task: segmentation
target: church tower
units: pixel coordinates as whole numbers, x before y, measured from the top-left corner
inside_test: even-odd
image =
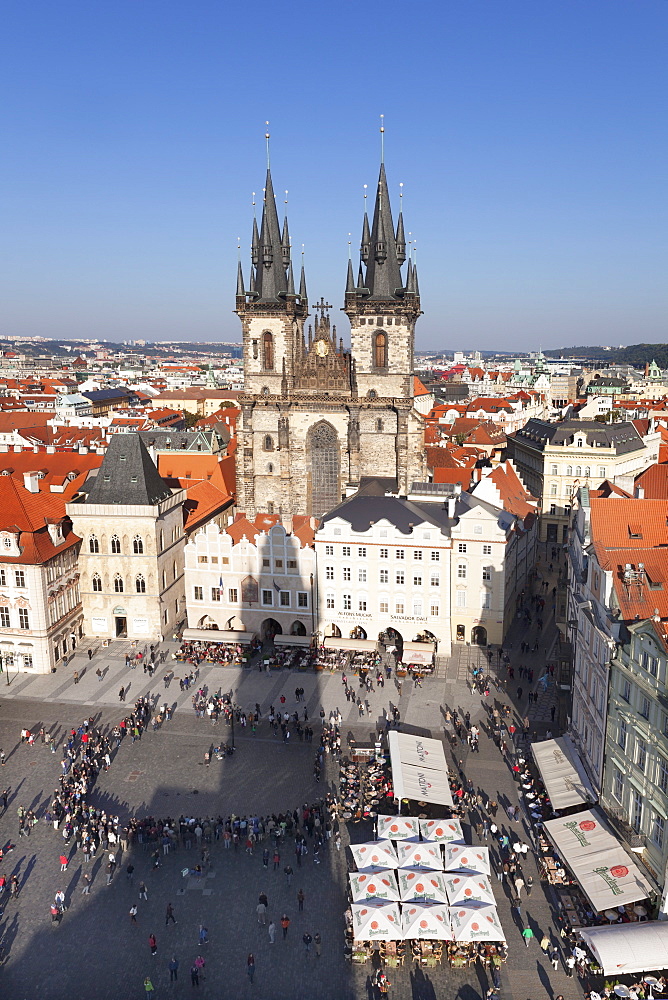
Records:
[[[357,386],[360,398],[371,394],[385,398],[413,398],[414,340],[415,324],[421,313],[417,269],[412,260],[408,260],[406,278],[402,278],[402,268],[406,261],[406,244],[402,210],[394,227],[384,163],[381,163],[371,227],[365,210],[363,219],[359,274],[355,285],[352,262],[349,260],[344,309],[349,318],[351,326],[351,352],[355,362]]]

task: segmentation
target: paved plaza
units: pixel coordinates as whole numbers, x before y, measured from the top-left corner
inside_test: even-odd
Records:
[[[223,849],[222,841],[211,845],[211,868],[204,878],[182,877],[182,870],[196,863],[196,849],[183,848],[161,859],[161,868],[151,871],[149,852],[142,844],[130,851],[136,868],[134,886],[124,875],[128,854],[119,859],[118,872],[108,887],[100,856],[84,867],[80,853],[72,855],[68,871],[60,875],[61,834],[41,821],[29,838],[18,839],[17,807],[33,808],[41,816],[58,782],[60,754],[53,755],[38,742],[33,748],[20,744],[19,729],[45,727],[58,738],[91,714],[102,725],[114,725],[124,713],[117,702],[120,685],[128,687],[127,706],[141,695],[174,705],[174,716],[160,731],[147,731],[139,743],[124,740],[113,762],[111,770],[102,773],[90,800],[121,817],[138,816],[265,814],[293,809],[334,791],[339,766],[327,757],[323,781],[315,783],[312,768],[317,744],[283,743],[263,720],[256,734],[234,727],[238,751],[233,758],[204,765],[204,753],[230,731],[224,722],[213,728],[208,720],[195,718],[190,693],[179,690],[184,667],[170,657],[151,680],[141,669],[127,670],[124,644],[97,651],[89,663],[85,645],[66,670],[47,677],[11,676],[11,684],[0,692],[0,743],[7,756],[0,783],[10,789],[9,806],[0,819],[0,841],[17,845],[4,861],[5,874],[16,872],[22,882],[19,901],[5,900],[1,926],[7,956],[0,970],[0,995],[6,1000],[142,997],[147,974],[155,987],[155,996],[190,996],[190,965],[201,951],[207,963],[198,992],[204,999],[254,996],[268,1000],[355,1000],[373,996],[368,967],[351,967],[343,957],[343,912],[346,904],[347,852],[329,847],[314,865],[312,851],[297,869],[294,855],[283,857],[278,872],[262,868],[261,847],[253,855]],[[485,652],[465,647],[419,689],[405,679],[400,691],[392,681],[369,696],[371,713],[362,720],[345,699],[340,674],[265,672],[255,668],[202,667],[197,684],[232,692],[238,704],[251,711],[258,701],[264,713],[285,694],[287,709],[295,710],[295,687],[304,687],[305,705],[317,734],[320,710],[341,709],[344,742],[350,735],[367,740],[392,705],[399,705],[403,729],[436,737],[444,736],[444,704],[469,712],[482,726],[479,755],[445,743],[455,767],[502,804],[517,802],[512,774],[486,731],[481,695],[471,692],[470,670]],[[524,1000],[535,997],[582,994],[576,979],[566,979],[563,963],[556,972],[534,942],[525,950],[504,883],[492,879],[508,944],[509,960],[502,976],[502,997]],[[422,971],[409,963],[392,973],[391,997],[430,1000],[430,998],[484,998],[488,976],[475,968],[453,971],[447,966]],[[523,865],[536,884],[529,899],[523,899],[523,923],[530,923],[538,940],[544,932],[555,934],[554,900],[539,882],[533,856]],[[278,932],[271,946],[266,928],[258,925],[255,908],[260,891],[266,892]],[[532,723],[542,737],[550,722],[553,688],[531,707]],[[53,926],[48,909],[57,889],[66,892],[68,908],[60,924]],[[342,826],[343,849],[351,840],[358,842],[371,838],[370,824]],[[305,955],[303,932],[322,934],[322,956]],[[538,667],[545,661],[545,645],[537,653],[515,660],[513,634],[511,655],[515,661]],[[501,820],[513,834],[528,840],[525,821]],[[253,985],[246,975],[246,954],[253,952],[257,967]],[[174,953],[179,960],[178,982],[170,983],[168,964]],[[82,895],[82,874],[88,869],[94,880],[90,895]],[[277,924],[284,911],[292,921],[285,942]],[[198,947],[198,929],[203,922],[209,930],[209,944]],[[281,869],[289,860],[296,872],[290,887]],[[171,902],[178,923],[165,926],[165,908]],[[138,900],[138,882],[143,879],[148,885],[148,901]],[[153,958],[147,938],[154,932],[159,947]],[[305,891],[304,912],[298,912],[296,891]],[[138,925],[131,925],[129,907],[137,903]],[[555,641],[550,622],[540,642]],[[74,668],[83,674],[78,685],[72,683]],[[471,841],[476,833],[466,824]]]

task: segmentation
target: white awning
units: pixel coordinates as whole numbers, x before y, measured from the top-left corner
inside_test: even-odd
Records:
[[[496,908],[492,906],[485,906],[478,909],[467,907],[450,907],[449,911],[454,940],[458,942],[468,942],[482,940],[497,942],[505,942],[505,937]]]
[[[601,912],[607,908],[646,899],[652,889],[631,857],[623,848],[611,829],[598,812],[585,810],[574,814],[545,822],[544,829],[597,912]]]
[[[327,636],[324,642],[325,648],[345,649],[345,650],[365,652],[372,652],[377,650],[378,645],[377,640],[344,638],[338,638],[334,636]]]
[[[460,820],[453,818],[446,820],[420,820],[420,829],[422,836],[425,841],[432,841],[442,843],[465,842]]]
[[[403,906],[401,911],[403,935],[405,940],[422,939],[451,941],[452,937],[448,908],[442,904],[425,904],[414,902]]]
[[[274,644],[278,646],[286,646],[290,645],[294,646],[307,647],[311,645],[311,638],[308,636],[278,634],[274,636]]]
[[[464,871],[486,875],[490,875],[489,847],[451,843],[444,846],[444,870],[449,871]]]
[[[228,630],[206,629],[192,629],[188,628],[183,631],[182,637],[183,641],[202,641],[212,643],[248,644],[254,639],[254,633]]]
[[[398,868],[398,860],[393,843],[388,840],[349,845],[350,849],[358,869],[363,870],[372,866],[376,868]]]
[[[349,874],[351,896],[353,902],[360,902],[370,899],[376,899],[388,901],[396,901],[400,898],[395,873],[390,870],[375,873],[367,872],[354,872]]]
[[[432,665],[435,648],[435,644],[431,642],[403,642],[402,662],[405,664],[426,665]]]
[[[353,936],[355,940],[367,941],[380,940],[403,940],[400,911],[396,902],[385,902],[367,901],[363,903],[352,904],[351,909],[353,920]]]
[[[411,817],[377,815],[377,835],[378,839],[402,840],[409,840],[414,839],[418,842],[420,833],[420,822],[417,818]]]
[[[532,744],[532,752],[553,807],[554,811],[576,806],[597,802],[597,796],[589,780],[577,750],[568,736]]]
[[[425,738],[391,730],[388,735],[393,780],[395,796],[401,800],[405,798],[452,807],[453,803],[443,745],[440,740]]]
[[[604,975],[617,974],[632,974],[655,971],[668,968],[668,921],[650,921],[639,923],[626,923],[583,928],[578,932],[591,951],[601,967]]]

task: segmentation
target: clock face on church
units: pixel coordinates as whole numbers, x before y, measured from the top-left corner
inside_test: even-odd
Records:
[[[329,352],[329,346],[328,342],[320,338],[316,343],[316,350],[317,354],[321,357],[325,357]]]

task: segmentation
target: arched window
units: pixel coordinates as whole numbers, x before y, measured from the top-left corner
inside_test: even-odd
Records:
[[[383,368],[387,367],[387,335],[383,332],[376,332],[374,335],[374,367],[379,368]]]
[[[99,553],[99,541],[96,535],[91,535],[89,538],[89,552],[95,554]]]
[[[265,435],[263,443],[263,447],[265,451],[273,451],[274,447],[273,440],[270,435]]]
[[[124,593],[124,587],[123,578],[117,573],[114,578],[114,591],[117,593]]]
[[[136,535],[133,540],[133,550],[134,554],[143,554],[144,550],[143,541],[142,536]]]
[[[310,490],[311,510],[315,516],[321,517],[341,500],[339,440],[334,427],[323,421],[312,427],[308,437],[307,453],[310,460]]]
[[[580,478],[582,474],[582,469],[580,466],[576,466],[575,470],[575,474],[577,478]]]
[[[111,550],[112,554],[120,554],[121,550],[121,545],[120,540],[118,536],[114,534],[111,539]]]
[[[135,584],[137,593],[146,593],[146,584],[144,576],[140,573],[136,578]]]
[[[566,469],[566,475],[570,477],[572,477],[573,473],[573,467],[569,465]]]
[[[97,573],[92,576],[92,588],[93,592],[102,592],[102,584],[101,577]]]
[[[274,347],[273,336],[269,331],[262,334],[262,361],[264,370],[274,370]]]

